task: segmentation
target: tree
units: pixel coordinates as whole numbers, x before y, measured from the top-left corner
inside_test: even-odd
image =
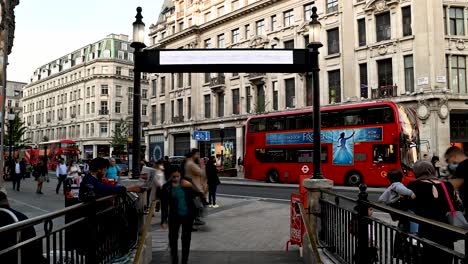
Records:
[[[126,147],[129,134],[129,129],[128,125],[125,121],[124,119],[120,119],[118,123],[116,124],[116,128],[113,132],[113,135],[112,140],[110,143],[115,152],[119,152],[121,153],[125,151],[125,147]]]
[[[5,143],[6,146],[21,147],[25,146],[25,144],[29,142],[30,138],[25,138],[25,135],[28,129],[17,115],[15,115],[15,117],[13,121],[7,121],[6,124],[7,129],[6,130],[6,134],[4,139]],[[11,140],[13,142],[10,142],[10,138]]]

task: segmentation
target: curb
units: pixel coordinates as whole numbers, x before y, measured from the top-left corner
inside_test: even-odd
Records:
[[[272,188],[295,189],[299,189],[299,184],[292,184],[270,183],[265,183],[248,180],[236,179],[228,179],[230,180],[220,178],[222,185],[243,186],[255,187]],[[333,186],[333,190],[341,191],[354,192],[358,193],[360,188],[356,187],[338,186]],[[385,188],[379,188],[369,187],[367,190],[368,193],[383,193],[385,190]]]

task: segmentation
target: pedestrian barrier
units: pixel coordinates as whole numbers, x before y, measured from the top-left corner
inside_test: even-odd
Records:
[[[1,246],[0,251],[0,260],[11,259],[18,259],[18,252],[27,252],[27,255],[21,254],[22,262],[12,262],[21,264],[28,263],[93,263],[112,263],[116,260],[125,258],[136,244],[141,223],[138,219],[139,215],[134,201],[125,195],[121,196],[108,196],[85,203],[80,203],[48,214],[5,226],[0,227]],[[29,233],[35,226],[36,232],[35,236],[26,237],[25,234]],[[16,243],[16,233],[21,233],[21,243]]]
[[[387,206],[369,201],[366,186],[361,184],[358,200],[338,194],[330,190],[321,190],[320,207],[320,214],[316,215],[320,223],[320,227],[318,231],[319,245],[328,254],[342,263],[356,263],[360,264],[383,263],[468,263],[467,249],[468,245],[468,230],[463,229],[422,217]],[[393,219],[397,219],[401,222],[414,222],[419,224],[419,230],[424,232],[418,235],[407,232],[403,226],[396,226],[393,221],[380,219],[372,214],[372,210],[378,211],[380,215],[390,214]],[[460,249],[454,248],[454,241],[464,240],[464,248]]]

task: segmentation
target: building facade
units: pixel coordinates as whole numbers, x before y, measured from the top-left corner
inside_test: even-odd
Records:
[[[46,138],[50,140],[65,139],[72,139],[76,141],[81,151],[82,159],[89,159],[99,156],[109,156],[113,152],[110,145],[116,126],[122,120],[131,127],[133,112],[133,55],[128,36],[112,34],[101,40],[88,45],[36,69],[31,79],[31,83],[24,87],[22,103],[23,107],[23,119],[26,123],[30,131],[28,137],[35,143],[43,142]],[[142,127],[147,126],[148,122],[147,111],[149,103],[147,96],[148,82],[145,74],[142,78]]]
[[[320,49],[320,83],[322,104],[344,104],[361,101],[391,100],[415,108],[420,120],[421,151],[430,155],[440,155],[452,144],[458,144],[468,150],[468,95],[466,79],[466,57],[468,53],[468,1],[420,0],[331,0],[317,1],[305,0],[241,0],[175,1],[165,0],[158,22],[150,27],[150,36],[152,47],[167,49],[214,48],[305,48],[308,42],[308,23],[313,5],[317,6],[322,29],[321,37],[324,47]],[[147,143],[149,147],[149,158],[156,158],[161,152],[167,155],[181,155],[191,147],[201,146],[202,155],[225,153],[234,158],[242,156],[244,151],[244,124],[250,114],[305,108],[312,106],[312,90],[308,77],[302,74],[276,74],[262,73],[260,68],[259,73],[165,74],[150,75],[151,104],[150,125],[147,129]],[[191,136],[197,130],[211,130],[211,142],[195,142]]]
[[[20,82],[12,81],[7,81],[6,92],[7,90],[6,104],[5,113],[14,113],[20,117],[21,119],[22,115],[22,110],[23,110],[21,102],[22,97],[23,93],[23,87],[27,85],[28,84]]]

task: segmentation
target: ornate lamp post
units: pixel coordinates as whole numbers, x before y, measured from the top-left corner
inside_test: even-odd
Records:
[[[319,50],[323,45],[320,41],[321,29],[321,25],[319,21],[318,22],[317,8],[313,6],[312,11],[311,20],[309,24],[309,41],[310,43],[306,46],[309,50],[311,55],[312,73],[313,105],[313,179],[323,179],[323,176],[321,166],[321,126],[320,103],[319,70],[320,72],[319,63]]]
[[[137,54],[141,52],[146,46],[144,43],[145,25],[142,20],[143,16],[141,14],[143,8],[139,7],[135,10],[137,11],[136,20],[133,24],[133,41],[130,46],[134,49],[134,83],[133,106],[133,139],[132,150],[133,154],[132,161],[132,178],[138,178],[140,174],[139,166],[140,162],[141,136],[141,72],[139,68],[138,58]]]

